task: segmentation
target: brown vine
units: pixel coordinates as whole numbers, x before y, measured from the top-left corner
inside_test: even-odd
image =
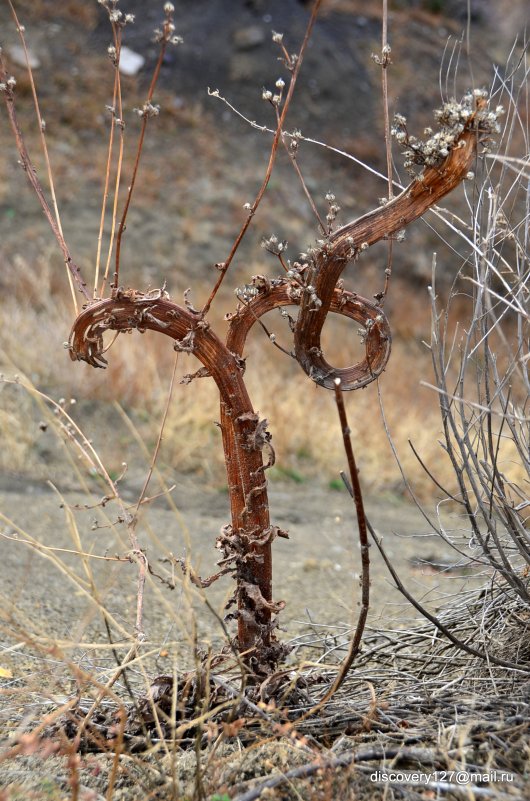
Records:
[[[285,650],[275,637],[275,619],[283,604],[272,600],[271,542],[283,532],[270,524],[263,451],[269,452],[270,433],[253,409],[243,378],[244,367],[243,354],[247,336],[254,323],[269,310],[288,305],[298,305],[300,309],[294,332],[295,356],[307,374],[322,387],[335,388],[335,379],[340,378],[342,390],[352,390],[366,385],[383,371],[390,355],[391,337],[389,325],[380,306],[336,285],[343,269],[367,247],[405,227],[454,188],[465,177],[475,156],[478,137],[470,125],[446,160],[438,167],[428,169],[391,202],[342,227],[329,237],[313,256],[305,282],[286,278],[255,282],[256,293],[231,316],[226,343],[221,341],[202,314],[173,303],[162,289],[146,294],[132,290],[116,289],[113,297],[88,304],[74,323],[69,343],[71,359],[83,360],[95,367],[105,367],[103,336],[106,331],[152,330],[172,337],[175,349],[195,354],[218,386],[221,404],[221,425],[231,510],[231,523],[223,529],[217,543],[222,555],[221,566],[232,566],[236,581],[235,601],[238,626],[237,646],[254,672],[263,675],[275,669]],[[326,361],[320,345],[320,334],[329,311],[349,317],[364,327],[366,356],[362,361],[347,368],[335,368]]]
[[[340,278],[344,268],[373,244],[405,228],[458,185],[467,174],[481,140],[495,130],[496,113],[488,112],[485,93],[479,91],[467,96],[465,105],[446,103],[439,116],[445,144],[433,137],[426,143],[417,143],[399,121],[401,138],[408,140],[410,164],[430,164],[399,196],[328,235],[314,249],[300,271],[272,280],[255,277],[251,296],[229,318],[229,327],[225,344],[212,330],[206,315],[238,245],[246,231],[268,183],[283,124],[305,48],[320,5],[316,0],[298,60],[286,59],[293,76],[278,124],[266,177],[255,202],[202,312],[173,303],[164,289],[146,293],[114,286],[111,298],[92,301],[78,267],[74,264],[56,219],[49,206],[28,153],[15,113],[14,80],[0,55],[0,87],[23,166],[59,244],[72,279],[88,302],[74,323],[69,342],[71,359],[82,360],[95,367],[105,367],[103,335],[107,331],[153,330],[171,337],[177,350],[194,354],[204,365],[198,374],[212,376],[220,392],[222,434],[231,509],[231,523],[224,527],[216,543],[221,555],[219,576],[232,571],[236,580],[234,617],[238,625],[237,646],[251,669],[259,676],[273,672],[286,650],[275,638],[276,617],[284,603],[272,601],[271,541],[286,534],[270,523],[265,471],[275,460],[266,423],[254,411],[244,381],[244,350],[247,336],[255,322],[272,309],[290,305],[300,306],[294,329],[294,356],[308,376],[319,385],[334,390],[339,380],[341,392],[357,389],[373,381],[385,369],[391,350],[391,329],[380,305],[344,289]],[[321,347],[321,334],[329,312],[342,314],[364,328],[365,358],[347,368],[336,368],[327,361]],[[118,238],[117,260],[124,221],[123,217]],[[136,160],[136,170],[141,152],[142,134]]]

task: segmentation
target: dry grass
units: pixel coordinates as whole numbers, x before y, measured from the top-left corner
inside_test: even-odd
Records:
[[[0,310],[3,339],[3,371],[8,375],[23,371],[37,386],[50,391],[55,398],[74,398],[87,410],[96,401],[103,421],[106,416],[104,407],[117,400],[139,421],[143,437],[150,443],[155,440],[166,395],[173,358],[170,340],[152,335],[123,335],[108,353],[109,369],[104,373],[70,361],[67,353],[59,348],[67,339],[71,320],[67,303],[56,291],[57,273],[45,256],[39,264],[29,265],[20,260],[7,274],[12,277],[6,298]],[[271,346],[263,332],[258,329],[251,340],[247,356],[247,382],[255,408],[269,420],[277,457],[277,474],[299,481],[317,477],[324,483],[339,487],[338,474],[344,462],[332,394],[318,388],[300,371],[297,364]],[[439,459],[435,431],[439,430],[437,397],[419,384],[430,374],[428,350],[420,343],[398,336],[394,342],[392,359],[380,383],[382,398],[393,397],[386,410],[389,427],[409,476],[421,494],[430,492],[429,482],[407,444],[409,437],[427,464]],[[216,388],[209,379],[199,379],[187,386],[178,386],[169,413],[161,459],[181,471],[200,470],[212,483],[223,483],[224,473],[219,431],[213,424],[219,416]],[[365,488],[371,492],[403,493],[403,486],[382,424],[376,385],[346,397]],[[3,468],[40,475],[47,465],[39,464],[38,453],[33,447],[40,437],[30,405],[21,412],[19,426],[3,426]],[[361,348],[357,335],[337,323],[336,334],[331,324],[326,332],[331,363],[346,364]],[[193,357],[180,356],[179,376],[195,371],[200,366]],[[287,326],[274,318],[279,338],[289,346]],[[448,477],[449,466],[441,472],[441,480]],[[108,432],[101,431],[102,444]],[[416,337],[420,325],[416,316]],[[26,431],[21,441],[20,430]]]
[[[74,398],[94,424],[96,442],[115,469],[130,448],[130,435],[125,427],[118,435],[119,448],[109,442],[108,420],[112,403],[118,402],[133,416],[146,443],[155,442],[173,363],[171,341],[147,333],[122,335],[108,353],[109,368],[98,372],[83,364],[72,364],[61,344],[68,339],[71,316],[66,297],[62,299],[57,268],[47,254],[30,266],[20,256],[6,273],[6,299],[0,309],[0,322],[3,332],[1,368],[8,378],[20,372],[55,398]],[[433,485],[408,444],[410,439],[425,465],[435,465],[436,480],[450,488],[454,485],[452,468],[439,443],[442,434],[437,394],[420,383],[432,381],[431,355],[424,343],[429,337],[428,298],[415,293],[408,305],[408,315],[398,317],[390,363],[378,384],[345,396],[364,488],[371,494],[406,494],[406,488],[391,450],[380,407],[382,402],[387,426],[408,480],[419,498],[432,497]],[[315,386],[301,371],[296,362],[274,349],[260,328],[252,335],[247,352],[247,384],[255,408],[269,420],[276,454],[275,477],[297,482],[313,479],[338,490],[343,489],[338,474],[343,465],[343,452],[332,394]],[[198,379],[186,386],[177,385],[169,412],[161,455],[161,462],[180,472],[197,472],[216,487],[225,483],[220,431],[213,423],[219,419],[217,392],[211,379]],[[45,476],[50,464],[39,456],[39,413],[28,401],[22,404],[4,389],[1,434],[5,447],[0,455],[2,469],[34,476]],[[332,364],[345,365],[360,356],[362,347],[355,331],[341,320],[330,321],[325,328],[324,347]],[[506,438],[500,456],[503,470],[517,482],[518,464],[509,464],[514,449]],[[287,348],[291,344],[286,323],[273,316],[266,322]],[[181,354],[177,380],[201,366],[194,358]],[[453,313],[452,329],[461,325],[468,310],[462,301]],[[395,283],[396,295],[411,291]],[[218,319],[218,331],[226,325]]]
[[[290,722],[316,702],[336,672],[336,660],[348,647],[349,629],[341,626],[322,634],[317,623],[293,643],[296,657],[289,666],[292,697],[262,686],[262,705],[252,707],[237,691],[235,700],[209,684],[210,697],[187,711],[192,719],[166,719],[153,704],[148,752],[131,753],[131,744],[146,747],[145,732],[125,730],[140,699],[149,696],[152,676],[164,674],[182,682],[184,666],[215,674],[208,655],[227,643],[221,619],[225,598],[215,598],[215,627],[203,620],[205,594],[165,564],[155,566],[166,581],[174,581],[173,593],[152,574],[146,578],[152,604],[163,623],[165,635],[146,643],[134,642],[135,573],[139,565],[114,506],[101,503],[101,472],[96,491],[69,429],[37,399],[11,384],[0,383],[0,469],[24,477],[74,479],[97,506],[76,514],[64,503],[66,540],[62,540],[51,516],[52,542],[33,542],[30,532],[3,518],[3,533],[47,562],[42,580],[49,581],[50,566],[82,603],[79,617],[65,622],[63,635],[46,628],[48,608],[26,608],[22,595],[3,599],[1,616],[5,735],[0,801],[23,798],[91,800],[131,798],[131,792],[155,799],[242,798],[272,772],[280,789],[263,791],[262,798],[426,798],[426,788],[375,786],[368,774],[381,765],[451,770],[461,767],[505,770],[519,774],[511,785],[466,788],[467,798],[524,796],[528,771],[528,608],[494,578],[484,592],[452,601],[440,616],[450,631],[496,658],[521,661],[521,670],[506,670],[472,659],[440,637],[433,626],[402,623],[400,632],[380,628],[365,637],[364,652],[345,688],[321,716],[300,722],[294,734]],[[1,367],[8,376],[19,372],[64,404],[74,418],[84,419],[111,477],[119,475],[122,462],[138,459],[138,439],[151,448],[157,437],[174,357],[169,339],[147,335],[123,335],[110,351],[107,374],[73,363],[59,345],[68,337],[71,315],[58,272],[47,252],[31,265],[19,253],[4,256],[0,326],[3,333]],[[422,343],[430,329],[427,295],[410,298],[402,283],[391,287],[397,299],[394,352],[379,387],[386,420],[384,428],[377,385],[347,396],[349,416],[363,487],[376,495],[405,493],[405,485],[389,444],[389,432],[402,468],[418,497],[432,498],[433,485],[409,447],[409,438],[440,484],[454,488],[454,472],[439,443],[441,430],[437,395],[420,384],[431,377],[430,353]],[[275,476],[290,481],[315,480],[339,490],[338,473],[344,461],[333,398],[302,375],[295,362],[277,352],[257,329],[246,353],[248,388],[256,409],[268,418],[276,452]],[[204,483],[222,487],[225,482],[215,385],[208,379],[177,387],[165,429],[160,462],[179,472],[191,471]],[[337,322],[326,331],[325,351],[332,363],[347,364],[358,350],[354,334]],[[508,483],[525,485],[512,440],[502,439],[496,465]],[[155,149],[147,153],[143,201],[157,198],[164,172]],[[43,439],[44,429],[57,432],[57,442],[73,446],[67,465]],[[93,704],[99,715],[79,738],[87,752],[77,755],[77,725]],[[61,123],[77,127],[76,97],[56,112]],[[467,300],[452,309],[448,339],[468,313]],[[178,378],[199,367],[193,359],[180,355]],[[61,161],[57,178],[67,182],[79,165]],[[236,663],[223,666],[223,678],[237,688],[238,672]],[[116,597],[110,571],[123,572],[124,597]],[[171,560],[171,555],[146,522],[150,543]],[[199,111],[186,111],[189,128],[203,126]],[[320,769],[309,779],[289,772],[310,765]],[[193,240],[197,219],[192,213],[182,228]],[[237,221],[239,197],[226,202],[226,212]],[[93,153],[88,148],[83,159],[94,181]],[[124,407],[137,429],[114,411],[116,401]],[[126,670],[115,666],[128,651],[135,657]],[[189,535],[177,511],[181,541],[188,545]],[[94,107],[86,110],[94,130],[99,126]],[[288,332],[275,323],[281,341],[289,347]],[[206,134],[197,150],[214,148]],[[99,524],[91,535],[89,518],[96,513]],[[78,23],[77,3],[65,10]],[[451,787],[447,797],[462,798],[459,787]],[[222,331],[222,310],[211,323]],[[183,699],[174,694],[172,714]],[[194,288],[200,297],[205,289],[197,282]],[[93,24],[88,11],[82,24]],[[510,320],[503,333],[511,337]],[[247,178],[239,174],[239,190]]]
[[[229,704],[221,693],[198,729],[167,727],[161,707],[157,713],[166,736],[153,731],[151,748],[134,751],[134,746],[144,739],[131,733],[134,709],[121,682],[103,693],[97,717],[82,737],[82,754],[75,758],[69,735],[115,672],[108,647],[83,645],[85,654],[81,665],[70,645],[47,647],[41,635],[32,636],[19,622],[18,636],[26,640],[25,647],[7,654],[14,679],[4,683],[7,702],[2,717],[10,723],[5,731],[10,742],[23,745],[2,751],[5,801],[23,798],[54,799],[76,797],[125,799],[138,792],[152,799],[245,799],[256,798],[285,799],[384,798],[393,797],[414,800],[437,788],[436,779],[415,786],[400,777],[391,784],[372,778],[375,770],[437,774],[447,798],[479,799],[484,795],[495,800],[525,797],[529,759],[527,676],[472,660],[434,634],[431,625],[407,625],[399,631],[381,627],[366,634],[364,652],[348,682],[324,711],[290,726],[315,702],[336,671],[331,662],[347,647],[347,628],[299,638],[297,655],[312,660],[302,669],[306,681],[305,700],[284,709],[280,703],[253,705],[236,694]],[[451,630],[460,633],[472,619],[483,621],[468,640],[479,647],[489,644],[492,655],[524,658],[529,649],[527,614],[516,598],[503,588],[493,586],[481,593],[469,593],[442,613],[441,619]],[[127,670],[131,686],[142,685],[149,662],[146,654]],[[484,783],[474,778],[461,790],[449,772],[461,771],[495,777]],[[116,713],[125,694],[129,724],[116,737]],[[43,739],[27,733],[38,723],[43,727]],[[235,687],[238,676],[224,674],[224,683]],[[107,740],[110,725],[115,731],[114,740]],[[28,658],[33,666],[33,675],[27,670]],[[267,781],[277,784],[267,792]],[[28,699],[27,685],[35,689]]]

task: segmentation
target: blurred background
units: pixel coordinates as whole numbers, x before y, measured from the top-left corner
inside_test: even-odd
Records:
[[[185,42],[167,53],[155,99],[162,113],[151,121],[123,245],[121,282],[144,291],[164,284],[177,303],[189,286],[195,307],[203,304],[217,275],[213,265],[225,259],[245,216],[243,205],[253,201],[267,166],[271,135],[256,130],[206,90],[215,89],[250,120],[274,128],[274,113],[260,95],[287,74],[271,31],[282,32],[289,53],[299,49],[312,4],[301,0],[199,0],[174,3],[177,32]],[[174,357],[170,341],[152,334],[121,336],[110,352],[107,372],[72,363],[61,344],[68,339],[73,313],[61,254],[22,171],[4,109],[0,109],[0,317],[3,372],[24,374],[51,397],[77,400],[71,410],[98,447],[109,468],[119,474],[123,460],[134,466],[138,448],[115,408],[118,401],[136,423],[147,445],[155,443]],[[20,0],[16,5],[26,36],[41,105],[66,240],[85,276],[93,276],[107,151],[114,70],[106,52],[112,36],[107,14],[97,2]],[[412,133],[420,135],[442,100],[494,84],[511,71],[525,49],[522,34],[529,10],[524,0],[406,0],[389,3],[389,37],[392,63],[388,71],[390,112],[406,115]],[[326,0],[314,31],[285,127],[349,153],[380,173],[386,169],[380,68],[371,56],[381,50],[382,3],[376,1]],[[441,301],[468,255],[464,244],[434,219],[410,225],[405,242],[394,245],[394,274],[385,308],[394,333],[393,355],[380,383],[390,430],[420,496],[433,489],[407,445],[410,438],[426,462],[441,459],[436,435],[440,428],[436,396],[418,382],[431,379],[429,353],[423,343],[430,331],[429,285],[434,251],[438,257],[437,285]],[[278,353],[259,329],[250,336],[247,356],[249,389],[256,409],[269,420],[278,459],[270,480],[300,483],[310,479],[338,492],[343,458],[332,395],[314,386],[294,361]],[[319,236],[313,215],[286,154],[280,151],[269,189],[210,315],[218,333],[224,336],[224,314],[236,307],[234,289],[258,274],[277,275],[278,261],[259,246],[263,235],[289,240],[287,255],[293,259]],[[217,420],[217,394],[212,382],[201,380],[175,390],[160,461],[173,474],[192,473],[206,485],[223,488],[225,479]],[[332,191],[341,207],[339,225],[372,209],[387,192],[386,182],[342,155],[314,144],[301,143],[298,161],[317,206],[326,215],[325,193]],[[0,398],[3,475],[41,478],[64,473],[52,434],[39,426],[40,414],[31,399],[5,386]],[[152,34],[163,18],[161,0],[123,0],[119,7],[136,18],[124,31],[124,43],[131,51],[129,73],[122,76],[126,128],[121,210],[134,158],[140,123],[132,109],[142,105],[158,54]],[[380,418],[376,386],[347,396],[348,411],[366,488],[373,493],[403,494],[404,486]],[[0,41],[17,84],[17,109],[26,140],[44,186],[46,178],[28,80],[8,4],[0,4]],[[387,249],[383,242],[344,272],[346,287],[368,297],[383,288]],[[324,351],[332,364],[345,365],[359,358],[363,349],[354,325],[331,319],[325,330]],[[266,323],[288,350],[291,346],[289,329],[277,314]],[[461,187],[443,203],[463,219],[469,214]],[[452,307],[452,325],[465,318],[467,289]],[[180,354],[179,375],[196,370],[193,358]],[[408,179],[395,150],[395,179],[406,185]],[[102,247],[107,256],[109,216]],[[524,144],[513,134],[514,153]]]

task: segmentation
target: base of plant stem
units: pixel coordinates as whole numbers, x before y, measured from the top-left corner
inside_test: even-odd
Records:
[[[53,739],[59,735],[74,743],[77,750],[83,753],[119,752],[134,753],[146,752],[162,741],[173,743],[175,747],[186,749],[206,745],[217,732],[223,732],[228,738],[237,735],[245,741],[252,742],[265,725],[282,735],[291,727],[293,719],[299,716],[300,708],[311,708],[312,702],[308,692],[309,684],[319,680],[312,677],[311,682],[300,673],[289,670],[280,670],[264,679],[247,673],[236,675],[217,674],[201,668],[182,674],[177,681],[171,675],[160,675],[154,679],[147,693],[126,707],[118,709],[115,703],[102,703],[90,714],[91,703],[80,700],[69,712],[58,720],[47,734]]]

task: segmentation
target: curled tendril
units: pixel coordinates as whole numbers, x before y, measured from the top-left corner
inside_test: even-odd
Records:
[[[270,539],[261,535],[270,529],[269,512],[262,449],[270,441],[265,422],[255,414],[243,380],[244,362],[242,356],[247,336],[253,324],[267,311],[287,305],[298,305],[300,310],[294,329],[294,355],[304,371],[319,385],[333,390],[338,377],[342,391],[365,386],[382,372],[390,356],[391,336],[387,319],[378,305],[340,287],[339,280],[344,268],[371,245],[402,230],[452,190],[468,173],[483,133],[476,115],[471,117],[446,158],[434,167],[428,167],[400,194],[386,204],[333,232],[312,255],[303,281],[286,278],[258,281],[243,305],[231,316],[226,343],[218,338],[200,312],[173,303],[164,291],[145,294],[131,290],[117,290],[113,297],[88,304],[74,323],[68,346],[71,358],[83,360],[96,367],[105,367],[103,335],[106,330],[122,331],[151,329],[171,337],[178,348],[193,352],[216,382],[221,396],[221,425],[232,516],[229,558],[235,566],[238,633],[238,648],[248,653],[247,660],[257,672],[271,672],[284,654],[274,635],[274,616],[282,604],[272,602],[272,571]],[[321,347],[321,333],[329,311],[343,315],[361,324],[365,331],[365,359],[349,367],[337,368],[327,363]],[[480,96],[480,110],[486,101]]]

